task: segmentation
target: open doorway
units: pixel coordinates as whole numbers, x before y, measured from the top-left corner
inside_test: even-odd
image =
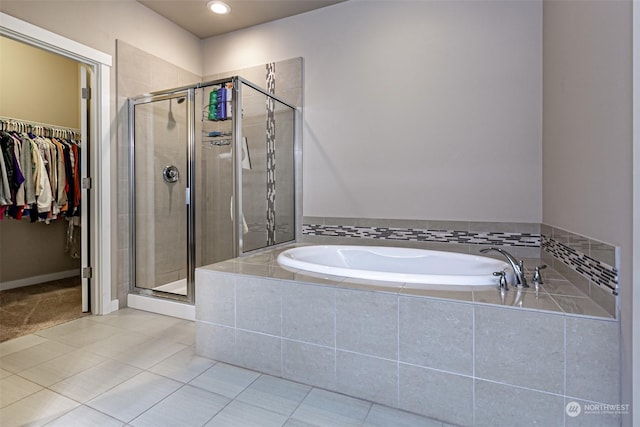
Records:
[[[83,239],[87,244],[81,257],[81,265],[83,276],[90,277],[85,298],[92,314],[106,314],[118,309],[118,301],[111,299],[111,283],[112,269],[111,242],[113,237],[111,230],[111,194],[110,185],[111,167],[110,96],[110,68],[112,64],[111,56],[87,46],[0,12],[0,35],[10,38],[81,63],[90,74],[85,76],[92,90],[88,100],[85,104],[87,123],[86,130],[82,129],[82,137],[91,141],[92,151],[82,164],[87,168],[82,174],[86,182],[82,184],[92,197],[85,197],[85,208],[82,212],[92,214],[82,220],[88,225],[82,230],[90,230],[91,239]],[[38,99],[26,100],[35,104]]]
[[[86,174],[89,144],[85,134],[87,109],[82,98],[82,87],[86,87],[86,66],[72,59],[5,37],[0,37],[0,91],[3,97],[0,105],[1,143],[0,176],[2,184],[0,191],[0,300],[1,319],[0,342],[90,314],[88,275],[82,276],[82,266],[87,265],[88,231],[87,209],[88,195],[82,184]]]

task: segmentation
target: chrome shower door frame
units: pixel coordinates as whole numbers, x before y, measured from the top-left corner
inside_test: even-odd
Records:
[[[231,118],[232,138],[231,142],[232,164],[231,191],[233,200],[232,207],[232,250],[233,258],[289,244],[298,239],[300,231],[301,215],[301,173],[300,110],[294,106],[257,85],[239,76],[235,76],[187,86],[143,95],[128,99],[128,119],[129,155],[130,252],[129,261],[130,293],[167,298],[191,304],[195,303],[195,269],[197,265],[197,248],[196,241],[198,234],[196,228],[197,201],[196,192],[197,172],[196,145],[202,142],[198,136],[197,120],[199,111],[195,103],[199,95],[195,91],[230,82],[233,84],[232,96],[233,114]],[[135,106],[148,103],[177,99],[183,97],[187,99],[187,183],[185,196],[187,212],[187,296],[174,294],[136,286],[137,263],[136,220],[136,195],[135,182],[136,164],[135,141]],[[246,251],[243,236],[243,170],[242,161],[243,121],[242,89],[243,84],[291,109],[293,114],[293,149],[294,189],[293,200],[294,214],[293,223],[294,235],[292,240]]]
[[[148,94],[129,99],[128,104],[129,162],[129,206],[130,248],[129,265],[130,291],[141,295],[158,296],[192,304],[195,300],[195,192],[194,186],[195,178],[194,156],[195,134],[194,87],[188,87],[157,93]],[[186,244],[187,252],[187,265],[186,270],[187,291],[185,296],[136,286],[137,263],[136,256],[137,245],[136,238],[136,196],[135,181],[136,165],[135,142],[135,107],[138,105],[167,100],[186,98],[187,122],[186,128],[187,132],[187,160],[185,205],[187,210],[187,240]]]
[[[244,216],[242,202],[243,198],[242,155],[242,113],[243,109],[242,102],[242,88],[243,84],[288,107],[293,111],[294,123],[294,175],[295,179],[294,206],[294,241],[299,240],[298,223],[301,219],[301,201],[298,196],[301,192],[298,186],[301,179],[301,148],[299,144],[299,119],[300,110],[288,102],[246,79],[236,76],[233,80],[234,89],[233,94],[235,111],[240,113],[233,115],[233,145],[232,150],[234,160],[233,164],[234,208],[234,225],[233,229],[235,249],[235,256],[242,256],[289,245],[293,241],[288,241],[244,252],[244,245],[242,219]]]

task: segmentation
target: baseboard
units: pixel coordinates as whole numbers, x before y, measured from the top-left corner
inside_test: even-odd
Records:
[[[119,310],[119,300],[117,299],[115,299],[111,301],[111,303],[110,312],[114,312]]]
[[[71,277],[78,276],[80,275],[80,269],[73,269],[75,270],[70,270],[47,274],[29,277],[21,279],[5,282],[0,282],[0,291],[33,285],[55,280]]]
[[[147,311],[193,321],[195,320],[195,306],[190,304],[173,301],[160,298],[133,294],[128,294],[127,301],[127,307]]]

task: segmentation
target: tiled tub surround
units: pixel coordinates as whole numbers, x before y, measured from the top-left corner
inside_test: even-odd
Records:
[[[584,237],[558,228],[542,225],[542,247],[541,256],[544,262],[552,266],[576,286],[584,293],[589,296],[609,313],[615,317],[617,310],[618,280],[617,247],[602,242]]]
[[[543,224],[525,223],[481,222],[421,220],[367,219],[323,217],[303,217],[302,241],[317,244],[396,245],[475,254],[487,246],[501,246],[518,258],[542,258],[542,263],[528,265],[532,267],[543,263],[553,267],[574,284],[586,295],[590,297],[613,317],[617,316],[618,273],[616,247],[611,245]]]
[[[543,270],[545,282],[537,296],[532,288],[524,293],[520,306],[502,306],[497,289],[474,291],[438,291],[401,289],[338,277],[320,277],[282,269],[277,264],[276,257],[280,249],[212,265],[196,270],[196,353],[207,357],[421,414],[447,423],[466,426],[525,425],[563,426],[580,425],[621,425],[618,415],[591,414],[573,418],[564,415],[567,402],[619,404],[619,323],[604,316],[608,314],[552,269]],[[505,303],[512,304],[518,292],[512,287]],[[530,259],[528,265],[535,265],[538,260]]]
[[[527,223],[479,222],[424,220],[371,219],[322,217],[304,217],[301,233],[303,241],[311,243],[323,243],[327,241],[337,244],[399,245],[429,249],[442,249],[455,252],[474,253],[486,246],[508,246],[511,253],[519,257],[539,258],[541,239],[539,224]]]

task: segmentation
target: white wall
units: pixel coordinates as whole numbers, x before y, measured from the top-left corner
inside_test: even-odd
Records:
[[[302,55],[305,62],[304,107],[304,215],[318,216],[532,222],[541,221],[541,127],[542,65],[541,2],[537,1],[351,1],[204,41],[204,75]]]
[[[620,246],[620,302],[622,333],[622,403],[631,403],[632,283],[632,56],[632,9],[630,1],[600,1],[584,2],[544,1],[544,58],[543,223]],[[624,425],[630,425],[632,420],[628,416]]]
[[[202,57],[199,39],[190,33],[167,20],[134,0],[119,0],[115,1],[103,0],[80,1],[74,0],[1,0],[0,11],[96,49],[102,51],[115,57],[116,39],[121,39],[143,50],[199,75],[202,71]]]

